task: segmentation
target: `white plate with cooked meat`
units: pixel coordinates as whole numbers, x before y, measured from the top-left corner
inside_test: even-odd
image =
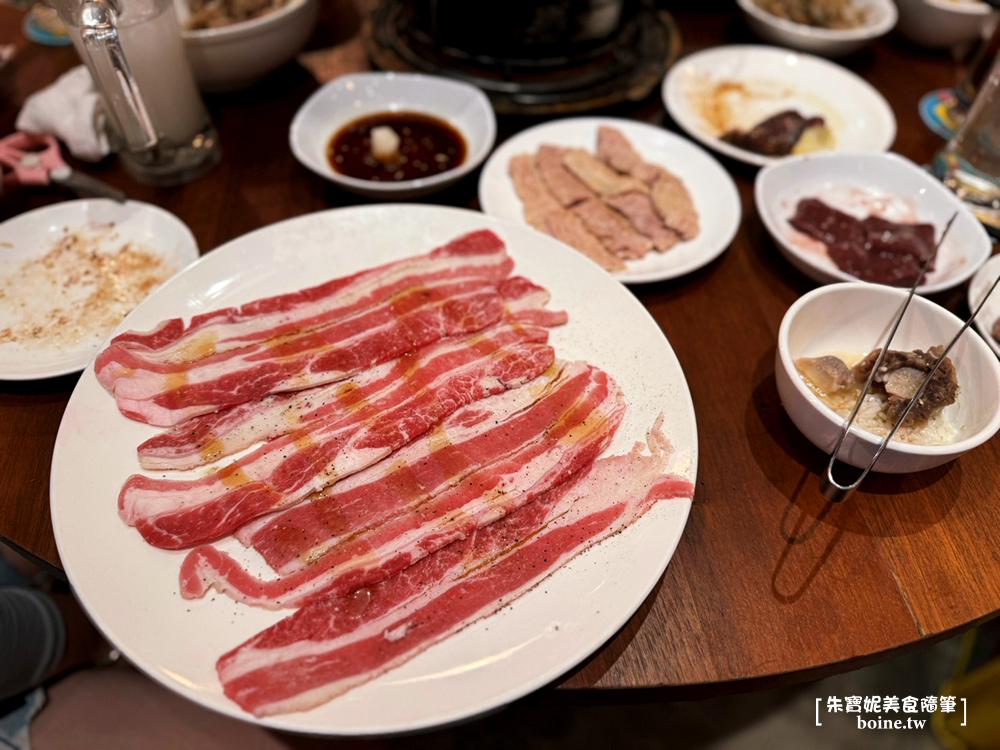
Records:
[[[772,47],[745,45],[719,47],[689,55],[672,68],[664,80],[661,93],[666,109],[677,124],[692,137],[724,155],[749,164],[763,166],[791,153],[804,153],[823,150],[888,151],[897,133],[894,113],[885,98],[862,78],[835,63],[810,55]],[[756,133],[748,144],[744,136],[737,145],[722,137],[735,132],[744,134]],[[791,144],[795,150],[780,152],[781,148]]]
[[[736,187],[728,173],[704,150],[680,136],[647,124],[611,118],[571,118],[535,126],[504,142],[489,158],[480,177],[479,198],[482,210],[489,215],[533,226],[581,250],[623,283],[645,283],[680,277],[710,263],[727,249],[735,234],[741,218],[741,204]]]

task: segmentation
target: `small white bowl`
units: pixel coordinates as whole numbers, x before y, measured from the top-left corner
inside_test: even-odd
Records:
[[[862,218],[871,213],[878,213],[889,220],[906,221],[913,218],[935,225],[937,239],[953,212],[959,214],[938,253],[934,269],[918,289],[919,294],[930,294],[954,287],[970,278],[992,253],[992,243],[983,226],[960,200],[938,180],[914,163],[895,153],[838,152],[789,157],[762,169],[755,180],[755,202],[762,221],[782,253],[798,270],[819,283],[856,280],[853,276],[837,267],[820,242],[795,231],[788,222],[801,198],[817,197],[833,207]]]
[[[978,40],[983,33],[985,25],[993,12],[992,7],[986,3],[969,0],[896,0],[899,12],[898,31],[907,40],[924,47],[934,49],[944,49],[970,44]]]
[[[312,95],[296,113],[289,131],[290,146],[295,156],[303,165],[347,190],[366,197],[398,200],[418,197],[438,191],[456,182],[481,164],[492,148],[496,137],[496,121],[494,111],[488,99],[480,89],[464,83],[433,75],[390,73],[362,73],[342,76],[326,84]],[[465,160],[455,168],[429,177],[391,182],[377,182],[355,178],[336,172],[327,159],[327,148],[331,137],[346,124],[363,116],[386,111],[414,111],[440,118],[455,127],[465,139],[467,151]]]
[[[824,404],[800,377],[793,362],[800,357],[853,353],[865,354],[883,345],[907,292],[882,285],[854,282],[818,288],[798,299],[784,315],[779,331],[774,374],[782,405],[797,428],[816,446],[829,454],[833,450],[846,421]],[[886,473],[906,473],[928,469],[946,463],[990,439],[1000,427],[1000,363],[981,337],[968,329],[948,355],[954,363],[960,389],[957,401],[944,409],[944,415],[957,430],[955,441],[941,445],[917,445],[892,439],[873,470]],[[927,349],[936,345],[946,345],[964,323],[955,315],[926,299],[915,295],[889,348],[897,350]],[[883,438],[853,425],[838,458],[860,469],[867,466]]]
[[[856,51],[889,32],[897,22],[897,9],[892,0],[852,0],[854,5],[866,11],[865,21],[861,27],[854,29],[829,29],[807,25],[780,18],[766,11],[751,0],[736,0],[748,25],[755,34],[766,41],[798,50],[828,57],[837,57],[847,55]]]
[[[235,91],[251,85],[295,57],[309,39],[316,24],[319,7],[319,0],[291,0],[288,4],[273,12],[251,20],[215,28],[182,31],[185,50],[200,89],[209,92]],[[188,15],[187,0],[174,0],[183,27]]]
[[[1000,273],[1000,255],[993,255],[976,273],[969,284],[968,293],[968,303],[970,311],[976,310]],[[1000,357],[1000,343],[992,334],[993,325],[1000,319],[1000,287],[991,293],[974,321],[975,326],[991,349]]]

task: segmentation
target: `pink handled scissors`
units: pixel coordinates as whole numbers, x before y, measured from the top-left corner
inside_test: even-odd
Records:
[[[61,157],[59,145],[53,136],[39,133],[19,132],[0,139],[0,166],[2,170],[2,187],[17,185],[31,186],[55,183],[79,192],[125,202],[126,197],[123,192],[97,179],[73,170]]]

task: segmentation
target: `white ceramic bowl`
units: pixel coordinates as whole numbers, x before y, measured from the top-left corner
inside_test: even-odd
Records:
[[[906,39],[921,46],[934,49],[942,49],[970,44],[978,40],[983,33],[985,26],[993,11],[987,3],[970,0],[895,0],[899,10],[898,32]]]
[[[492,148],[496,137],[496,121],[493,108],[484,93],[474,86],[445,78],[425,75],[387,72],[345,75],[326,84],[312,95],[297,112],[290,127],[289,138],[292,152],[303,165],[347,190],[366,197],[399,200],[417,197],[438,191],[456,182],[481,164]],[[443,119],[457,129],[465,138],[467,149],[465,160],[455,168],[428,177],[394,182],[377,182],[355,178],[336,172],[329,163],[326,153],[330,138],[346,124],[363,116],[386,111],[415,111]]]
[[[198,245],[189,228],[178,217],[154,205],[130,200],[123,204],[107,199],[84,199],[65,201],[24,213],[0,223],[0,241],[4,246],[0,261],[0,274],[14,274],[24,263],[41,258],[69,231],[92,232],[94,227],[105,226],[110,230],[108,237],[94,241],[102,252],[114,252],[126,242],[133,242],[162,258],[175,274],[199,258]],[[111,333],[110,328],[103,331],[95,330],[75,343],[63,344],[58,337],[40,339],[29,345],[13,342],[0,343],[0,380],[33,380],[76,372],[84,368],[100,349],[106,336]],[[0,307],[0,328],[16,324],[20,316],[12,314],[11,305]],[[32,307],[41,315],[46,300],[36,292]],[[53,308],[62,307],[66,302],[57,296],[49,302]],[[31,290],[22,290],[27,297]]]
[[[798,50],[828,57],[839,57],[855,52],[875,39],[888,33],[896,23],[898,14],[895,4],[890,0],[853,0],[853,4],[865,10],[866,14],[863,25],[855,29],[828,29],[799,23],[777,17],[758,6],[754,0],[736,0],[746,21],[753,32],[763,40]]]
[[[906,296],[907,291],[863,282],[853,282],[821,287],[805,295],[790,307],[780,325],[774,371],[781,403],[795,425],[815,446],[828,453],[833,450],[846,421],[823,403],[803,381],[795,368],[794,359],[828,354],[867,353],[885,343],[889,328]],[[1000,363],[979,335],[968,329],[949,354],[955,366],[960,389],[956,403],[945,408],[944,415],[957,430],[955,441],[942,445],[918,445],[892,440],[873,470],[886,473],[907,473],[931,468],[946,463],[991,438],[1000,426]],[[946,345],[964,323],[955,315],[926,299],[915,295],[889,348],[900,350],[926,349],[936,345]],[[853,425],[838,458],[860,469],[867,466],[883,438]]]
[[[970,311],[976,310],[1000,273],[1000,255],[993,255],[976,273],[969,284],[968,293],[968,303]],[[993,325],[1000,319],[1000,288],[992,291],[976,318],[974,324],[992,350],[1000,357],[1000,343],[992,334]]]
[[[801,272],[819,283],[855,280],[853,276],[837,267],[821,243],[794,230],[788,222],[801,198],[818,197],[831,206],[861,218],[876,212],[890,220],[902,221],[917,220],[934,224],[938,237],[952,214],[957,212],[957,218],[938,253],[934,269],[917,290],[922,294],[930,294],[954,287],[970,278],[991,255],[992,243],[983,226],[958,198],[940,182],[916,164],[895,153],[862,153],[838,152],[786,158],[761,170],[755,181],[755,202],[762,221],[783,255]]]
[[[232,91],[247,87],[295,57],[307,42],[316,24],[319,6],[318,0],[292,0],[277,11],[252,20],[216,28],[182,31],[186,52],[198,85],[203,91],[214,92]],[[176,0],[175,4],[183,24],[188,15],[186,0]]]

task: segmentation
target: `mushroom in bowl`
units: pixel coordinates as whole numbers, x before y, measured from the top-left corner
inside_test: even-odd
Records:
[[[182,35],[187,55],[199,87],[206,92],[234,91],[251,85],[294,58],[307,42],[316,24],[320,0],[256,0],[241,3],[234,0],[214,0],[189,4],[189,0],[174,0],[182,26]]]
[[[794,424],[816,446],[829,454],[833,449],[871,369],[872,353],[882,347],[908,291],[860,281],[824,286],[803,296],[788,309],[780,325],[774,373],[782,405]],[[873,470],[883,473],[905,473],[937,467],[986,442],[1000,427],[1000,363],[983,340],[971,330],[965,330],[903,424],[904,431],[892,438]],[[907,403],[933,364],[964,322],[932,301],[916,296],[911,301],[865,403],[840,450],[839,459],[859,468],[866,467],[900,412],[900,398]]]
[[[736,0],[749,27],[757,36],[766,41],[798,50],[828,57],[838,57],[850,54],[889,32],[895,26],[898,16],[896,6],[892,0],[828,0],[816,3],[803,3],[796,0]]]

